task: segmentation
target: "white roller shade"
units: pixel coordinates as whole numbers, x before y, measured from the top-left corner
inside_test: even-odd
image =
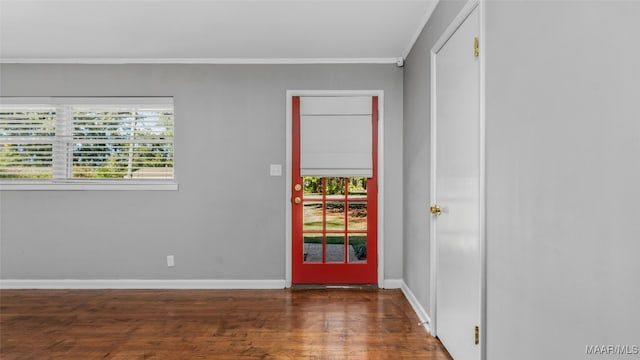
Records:
[[[301,135],[300,142],[301,152],[300,165],[301,175],[308,176],[373,177],[372,144],[372,104],[371,97],[302,97],[300,108],[300,129]]]

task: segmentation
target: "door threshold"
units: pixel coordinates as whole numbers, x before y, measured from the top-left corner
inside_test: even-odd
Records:
[[[295,290],[326,289],[344,289],[367,290],[376,290],[380,288],[377,285],[361,284],[336,284],[338,285],[330,284],[294,284],[290,287]]]

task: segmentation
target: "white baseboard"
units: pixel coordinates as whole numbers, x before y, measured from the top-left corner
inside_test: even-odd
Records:
[[[146,280],[132,279],[104,280],[100,279],[92,280],[68,279],[60,280],[49,280],[45,279],[31,280],[20,280],[8,279],[6,280],[0,280],[0,288],[3,289],[281,289],[285,288],[285,280],[203,280],[199,279],[195,280]]]
[[[415,296],[406,283],[402,280],[400,288],[420,320],[420,324],[423,325],[428,332],[433,335],[431,324],[432,324],[431,319],[428,314],[423,307],[419,302]]]
[[[401,289],[403,283],[403,279],[384,279],[381,287],[384,289]]]

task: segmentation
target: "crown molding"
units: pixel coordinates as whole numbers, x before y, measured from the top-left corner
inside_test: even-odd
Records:
[[[153,59],[135,58],[8,58],[0,59],[0,64],[227,64],[231,65],[236,64],[271,64],[275,65],[290,64],[397,64],[398,58],[392,58],[157,58]]]
[[[422,19],[419,26],[416,31],[411,38],[402,55],[402,59],[406,59],[413,48],[419,37],[423,31],[428,22],[428,21],[435,10],[440,0],[435,0],[434,4],[432,9],[425,14]]]

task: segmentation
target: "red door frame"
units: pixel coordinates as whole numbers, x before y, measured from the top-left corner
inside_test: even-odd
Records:
[[[367,180],[367,263],[305,263],[303,257],[303,202],[296,203],[295,198],[303,198],[303,188],[296,190],[296,184],[302,184],[303,179],[300,174],[300,96],[292,96],[292,185],[291,189],[292,219],[292,284],[378,284],[378,253],[377,248],[378,238],[377,227],[378,212],[378,96],[372,96],[372,155],[373,177]],[[345,241],[348,242],[348,238],[345,233]],[[345,261],[349,257],[345,256]]]

